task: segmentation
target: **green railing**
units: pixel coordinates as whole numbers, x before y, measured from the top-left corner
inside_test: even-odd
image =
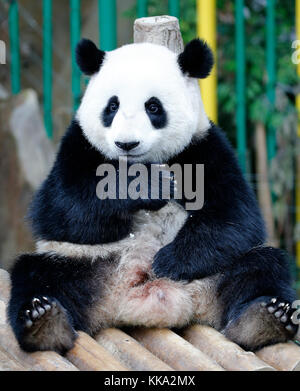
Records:
[[[246,168],[247,158],[246,153],[247,149],[246,120],[246,109],[245,82],[246,84],[245,75],[245,43],[244,10],[244,0],[236,0],[235,10],[236,26],[235,34],[236,46],[236,82],[237,104],[236,118],[237,128],[236,134],[238,159],[243,172],[246,172]]]
[[[276,72],[276,42],[275,19],[275,0],[267,0],[267,12],[266,35],[266,52],[267,74],[267,96],[271,107],[270,114],[274,110],[275,100],[275,94]],[[274,127],[269,126],[267,130],[267,145],[268,159],[272,160],[276,153],[276,136]]]
[[[71,47],[72,69],[71,75],[72,85],[72,98],[73,108],[75,112],[79,105],[81,93],[80,76],[81,76],[80,71],[76,63],[76,46],[80,39],[80,0],[70,0],[70,37]]]
[[[10,63],[11,77],[11,88],[13,94],[17,94],[20,90],[20,62],[19,39],[19,30],[18,9],[18,5],[17,1],[11,1],[9,9],[9,25],[10,47],[11,59]]]
[[[49,138],[52,138],[53,134],[52,113],[52,0],[43,0],[43,82],[44,100],[43,104],[44,110],[44,119],[46,131]]]

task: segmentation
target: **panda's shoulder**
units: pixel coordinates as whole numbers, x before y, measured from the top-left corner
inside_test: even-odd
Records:
[[[72,173],[74,173],[78,179],[82,175],[86,176],[89,173],[95,175],[95,170],[104,160],[103,155],[92,146],[85,136],[79,124],[76,120],[73,120],[64,136],[62,138],[55,163],[53,167],[52,173],[56,175],[68,176]]]
[[[208,165],[209,166],[211,165],[215,167],[219,165],[223,166],[228,164],[232,167],[238,167],[234,150],[224,131],[214,124],[212,122],[210,128],[202,134],[196,134],[192,139],[190,143],[177,157],[180,160],[195,163],[195,162]]]

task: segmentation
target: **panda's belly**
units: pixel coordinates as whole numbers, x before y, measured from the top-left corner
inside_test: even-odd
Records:
[[[101,299],[90,313],[90,321],[94,330],[104,327],[134,325],[164,327],[181,327],[191,322],[208,323],[218,328],[220,310],[215,300],[216,296],[215,291],[217,276],[194,281],[190,283],[178,282],[165,278],[156,279],[151,269],[153,258],[159,249],[172,241],[186,220],[186,211],[175,203],[171,202],[157,212],[140,211],[136,213],[132,231],[128,237],[118,242],[101,245],[76,245],[68,243],[48,242],[38,242],[38,252],[53,251],[62,255],[74,257],[103,258],[103,263],[108,256],[118,254],[118,261],[110,266],[107,271],[105,286],[101,288]]]

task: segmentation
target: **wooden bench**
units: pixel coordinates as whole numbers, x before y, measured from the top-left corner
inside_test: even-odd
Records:
[[[229,370],[244,371],[270,371],[274,370],[293,371],[300,370],[300,348],[293,342],[266,347],[255,354],[245,351],[212,328],[206,326],[194,325],[185,329],[178,334],[168,329],[146,329],[136,328],[126,332],[114,328],[103,330],[94,339],[82,332],[78,332],[79,336],[73,349],[64,357],[54,352],[45,352],[25,353],[19,347],[11,329],[6,320],[6,307],[9,299],[10,285],[10,274],[4,270],[0,269],[0,370],[19,371],[88,371],[125,371],[129,370],[148,371],[170,371],[174,370],[219,371]]]

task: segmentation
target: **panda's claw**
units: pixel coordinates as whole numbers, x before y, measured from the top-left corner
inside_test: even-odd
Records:
[[[43,307],[47,313],[52,307],[51,302],[49,301],[47,297],[43,296],[42,299]]]
[[[39,314],[37,310],[35,309],[34,308],[31,312],[31,314],[32,320],[36,320],[35,319],[39,318]]]
[[[31,313],[30,310],[26,310],[25,313],[25,324],[26,328],[30,328],[33,324],[32,320],[31,319],[31,315],[30,317]]]

